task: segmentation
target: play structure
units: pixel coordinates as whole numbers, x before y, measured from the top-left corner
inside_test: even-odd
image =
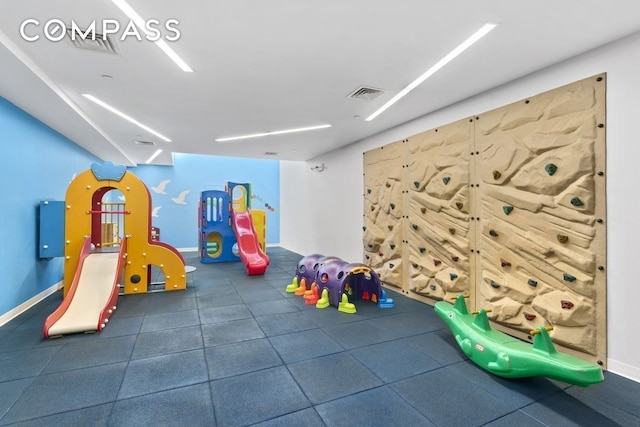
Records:
[[[435,311],[452,331],[458,344],[466,356],[482,368],[498,376],[509,378],[517,378],[541,376],[584,387],[601,382],[605,379],[600,367],[573,356],[556,351],[548,332],[554,328],[541,326],[529,333],[534,337],[532,345],[491,328],[486,310],[482,309],[477,312],[468,312],[464,295],[458,294],[453,305],[448,302],[440,301],[435,304]]]
[[[286,292],[304,297],[306,304],[315,304],[318,309],[326,308],[331,305],[337,307],[339,311],[352,314],[356,312],[355,299],[364,300],[376,303],[381,308],[391,308],[395,305],[393,299],[387,298],[386,293],[382,287],[378,275],[366,265],[358,263],[349,263],[333,256],[324,256],[320,254],[313,254],[303,257],[298,263],[295,275],[291,284],[287,286]]]
[[[200,257],[201,263],[209,263],[235,261],[240,260],[246,268],[248,275],[259,275],[264,274],[269,264],[269,259],[266,253],[266,212],[261,210],[251,210],[251,184],[241,184],[229,182],[226,186],[226,191],[211,190],[202,192],[199,207],[199,218],[200,224],[199,237]]]
[[[146,185],[123,166],[117,166],[107,162],[103,164],[93,164],[91,169],[79,174],[68,187],[64,204],[46,203],[51,211],[41,211],[41,222],[47,222],[48,215],[54,218],[64,217],[64,243],[59,244],[53,240],[46,243],[49,257],[60,251],[56,246],[62,246],[64,255],[64,298],[62,304],[45,320],[43,336],[48,337],[78,332],[99,331],[104,328],[116,307],[116,302],[121,289],[123,294],[146,293],[151,282],[151,270],[154,265],[164,274],[164,291],[182,290],[186,288],[186,276],[184,260],[176,248],[152,238],[151,211],[151,197]],[[103,202],[106,194],[115,189],[124,195],[125,202],[117,210],[105,209]],[[105,218],[113,219],[115,215],[119,218],[119,222],[104,222]],[[48,225],[55,228],[55,224]]]

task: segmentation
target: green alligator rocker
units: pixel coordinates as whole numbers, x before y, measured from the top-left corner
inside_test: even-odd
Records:
[[[534,336],[532,345],[491,328],[486,310],[482,309],[478,312],[469,313],[464,296],[458,294],[453,305],[442,300],[435,304],[435,311],[452,331],[458,344],[462,350],[471,360],[484,369],[496,375],[507,378],[519,378],[540,376],[584,387],[602,382],[605,378],[600,367],[573,356],[556,351],[548,332],[552,327],[540,327],[529,333]]]

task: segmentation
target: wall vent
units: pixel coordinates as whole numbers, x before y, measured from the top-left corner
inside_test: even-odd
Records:
[[[384,90],[376,88],[365,86],[360,86],[346,97],[351,98],[370,101],[376,98],[385,92]]]
[[[76,29],[75,31],[71,28],[66,28],[66,36],[75,48],[95,51],[105,53],[118,54],[117,46],[111,37],[95,32],[93,34],[87,33],[87,29]],[[85,35],[86,33],[86,37],[82,37]]]
[[[137,145],[153,146],[157,145],[155,143],[151,141],[135,140],[134,139],[134,143]]]
[[[266,156],[275,156],[279,154],[278,152],[272,152],[268,151],[263,154]]]

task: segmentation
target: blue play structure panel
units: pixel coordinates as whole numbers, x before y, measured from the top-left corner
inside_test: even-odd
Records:
[[[102,164],[96,163],[91,164],[91,170],[96,179],[100,181],[105,180],[120,181],[126,172],[126,167],[122,165],[117,166],[113,163],[108,161]]]
[[[39,258],[47,258],[60,257],[64,256],[64,236],[65,214],[65,201],[41,201],[39,209]]]
[[[201,199],[199,241],[200,245],[201,263],[213,263],[239,260],[238,255],[234,254],[233,247],[236,243],[236,238],[231,225],[231,199],[229,195],[226,191],[221,191],[211,190],[202,192]]]

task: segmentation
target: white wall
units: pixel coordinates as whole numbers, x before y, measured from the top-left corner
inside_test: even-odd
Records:
[[[640,382],[640,341],[637,337],[636,317],[640,312],[640,280],[637,267],[640,241],[640,228],[635,220],[640,210],[640,193],[634,185],[639,178],[640,140],[638,129],[640,122],[638,102],[640,98],[640,33],[578,56],[415,120],[309,162],[281,162],[281,200],[282,212],[281,245],[302,254],[317,252],[341,257],[352,262],[362,262],[363,173],[362,152],[463,118],[487,111],[602,72],[607,72],[607,249],[608,253],[607,280],[608,370]],[[328,169],[321,173],[310,171],[311,166],[324,162]]]

